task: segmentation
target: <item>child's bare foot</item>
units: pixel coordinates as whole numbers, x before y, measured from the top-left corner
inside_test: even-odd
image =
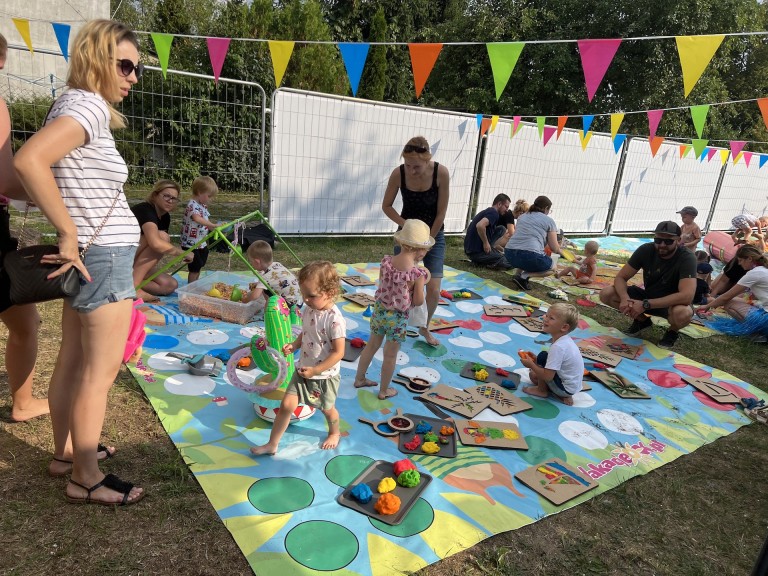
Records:
[[[273,445],[269,443],[259,446],[251,447],[250,451],[252,454],[257,456],[262,455],[274,455],[277,450],[277,445]]]
[[[562,402],[564,404],[568,406],[573,406],[574,404],[573,398],[570,396],[566,397],[559,397],[559,398]]]
[[[399,393],[396,389],[392,388],[388,388],[387,390],[383,392],[379,392],[378,397],[379,400],[384,400],[395,396]]]
[[[150,294],[143,290],[139,289],[137,292],[137,298],[141,298],[145,303],[154,303],[160,301],[160,297]]]
[[[427,344],[431,346],[436,347],[440,345],[439,340],[425,327],[421,327],[419,330],[420,335],[423,336]]]
[[[24,422],[50,413],[47,399],[41,399],[33,398],[30,402],[25,404],[23,408],[18,407],[14,405],[11,411],[11,421],[19,423]]]
[[[548,395],[548,393],[541,392],[538,388],[539,387],[524,387],[522,391],[530,395],[540,397],[546,398]]]
[[[365,378],[361,381],[359,381],[355,380],[354,385],[355,388],[371,387],[375,387],[379,384],[367,378]]]
[[[321,446],[322,449],[326,450],[330,450],[335,449],[338,445],[340,441],[340,433],[329,433],[328,437],[325,440]]]

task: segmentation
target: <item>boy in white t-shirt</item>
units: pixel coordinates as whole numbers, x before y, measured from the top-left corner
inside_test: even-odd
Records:
[[[524,366],[530,369],[529,375],[533,386],[522,388],[525,393],[546,399],[551,391],[560,401],[569,406],[573,405],[573,395],[581,391],[584,371],[584,363],[579,349],[568,334],[577,326],[579,319],[579,312],[573,305],[565,303],[556,303],[549,308],[543,319],[543,331],[551,335],[553,342],[548,352],[540,352],[535,361],[527,354],[521,354],[521,360]]]

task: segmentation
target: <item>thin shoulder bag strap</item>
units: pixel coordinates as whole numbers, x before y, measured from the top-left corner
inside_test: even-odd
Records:
[[[112,213],[115,207],[118,200],[120,194],[120,190],[118,190],[113,201],[111,206],[109,210],[96,230],[94,234],[80,252],[80,257],[82,261],[86,253],[97,238],[106,224]]]

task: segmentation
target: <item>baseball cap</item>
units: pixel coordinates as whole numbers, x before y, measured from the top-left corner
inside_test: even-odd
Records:
[[[672,221],[661,221],[656,227],[654,232],[657,234],[664,234],[676,236],[681,236],[681,229],[678,224]]]
[[[697,273],[705,274],[709,274],[713,271],[713,267],[708,263],[704,262],[697,264]]]
[[[695,207],[691,206],[686,206],[681,209],[681,210],[676,212],[676,213],[681,214],[690,214],[694,216],[695,218],[698,214],[698,210]]]

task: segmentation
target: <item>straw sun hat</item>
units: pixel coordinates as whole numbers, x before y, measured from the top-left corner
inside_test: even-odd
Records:
[[[414,219],[409,219],[404,222],[402,229],[394,233],[394,238],[399,244],[417,248],[430,248],[434,245],[435,241],[430,235],[430,229],[427,224],[420,220]]]

